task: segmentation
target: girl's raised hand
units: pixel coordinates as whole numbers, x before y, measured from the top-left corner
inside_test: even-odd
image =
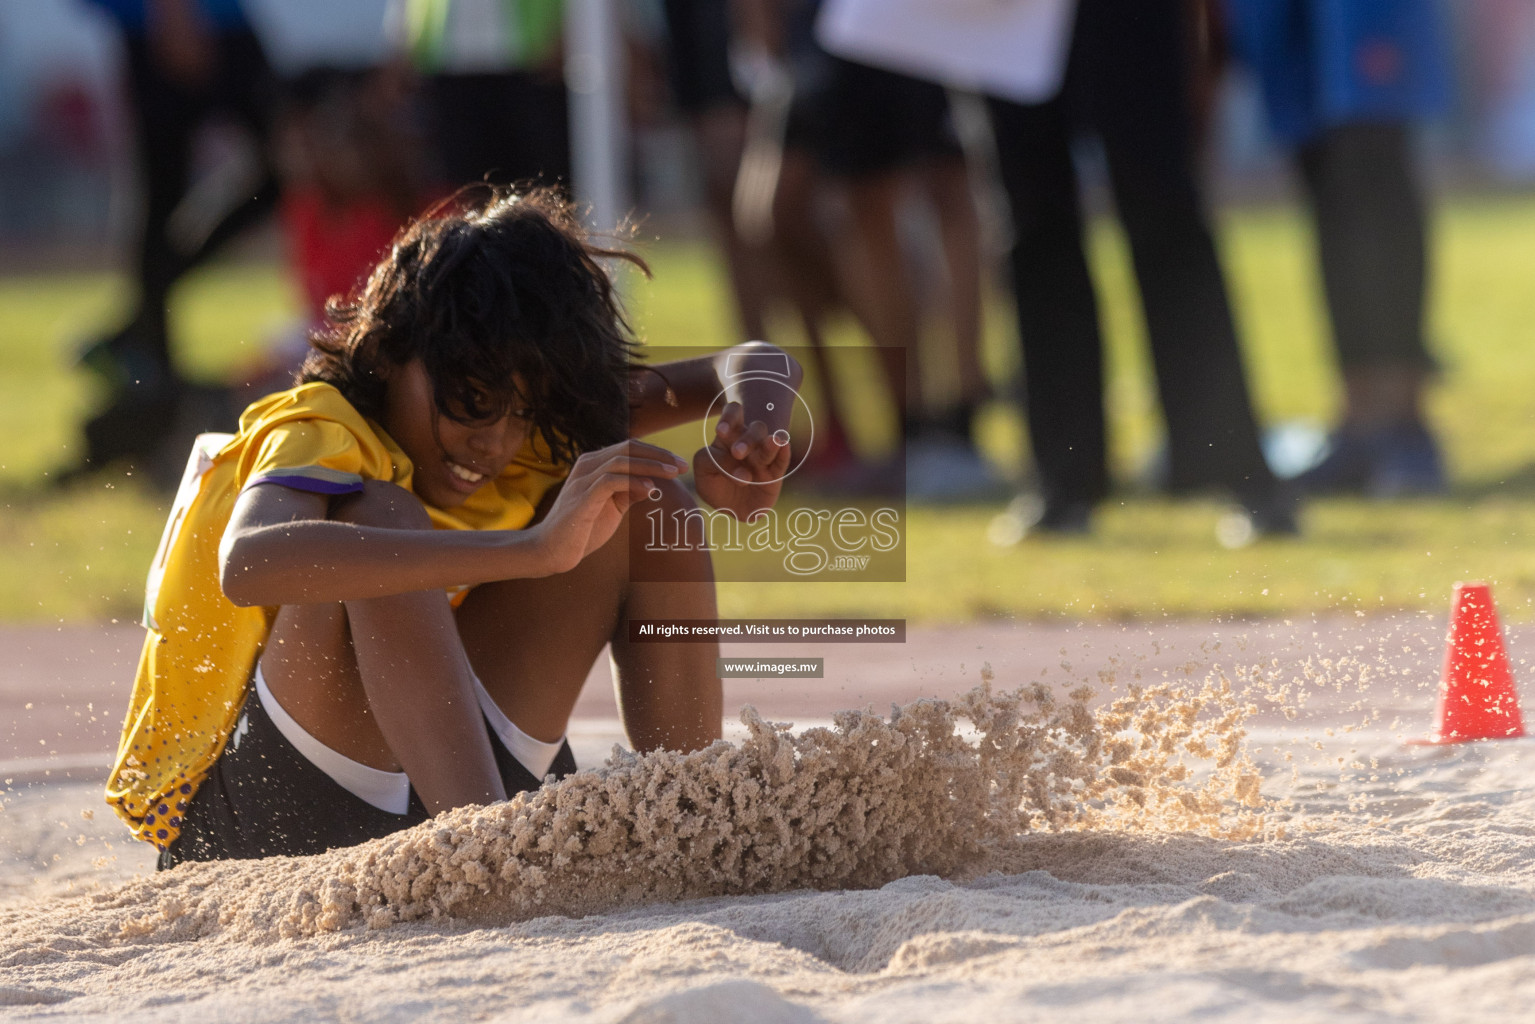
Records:
[[[611,538],[626,512],[637,501],[643,500],[656,488],[656,481],[673,479],[686,469],[686,462],[666,449],[637,440],[629,440],[580,455],[544,519],[535,528],[544,548],[550,575],[568,571]]]
[[[777,501],[790,461],[790,447],[786,437],[760,419],[747,423],[743,406],[736,401],[726,405],[717,424],[714,441],[694,455],[693,466],[698,494],[714,508],[729,512],[742,521],[750,521],[754,515],[773,506]]]

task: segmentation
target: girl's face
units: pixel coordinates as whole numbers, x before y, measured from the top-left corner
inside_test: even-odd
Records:
[[[442,509],[459,506],[475,491],[498,476],[521,450],[531,431],[531,422],[515,412],[496,419],[462,423],[442,414],[436,406],[432,380],[419,359],[390,370],[383,426],[414,464],[413,491],[426,503]]]

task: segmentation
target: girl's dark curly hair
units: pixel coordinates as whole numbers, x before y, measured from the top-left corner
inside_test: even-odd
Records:
[[[420,359],[433,383],[437,408],[451,419],[469,423],[525,409],[558,462],[571,463],[580,453],[618,442],[628,435],[628,372],[636,343],[601,258],[623,259],[650,273],[644,261],[630,252],[599,247],[588,240],[567,202],[549,188],[521,192],[484,183],[467,187],[403,229],[360,291],[329,300],[326,325],[311,336],[312,350],[298,373],[299,383],[321,381],[332,384],[364,415],[380,420],[385,404],[387,368]]]

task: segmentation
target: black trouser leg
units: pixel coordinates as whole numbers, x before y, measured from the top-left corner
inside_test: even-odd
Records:
[[[170,291],[178,279],[233,236],[269,212],[277,200],[277,184],[267,147],[272,99],[270,73],[258,39],[251,31],[237,31],[218,36],[216,68],[208,81],[193,86],[165,77],[144,39],[127,39],[128,92],[135,122],[137,162],[144,204],[137,264],[138,306],[128,324],[87,351],[86,359],[109,376],[115,387],[108,406],[85,423],[86,464],[102,466],[120,457],[148,459],[176,428],[186,389],[172,354],[167,320]],[[175,239],[170,229],[173,214],[184,200],[190,184],[193,143],[196,131],[215,112],[230,116],[254,135],[261,178],[253,190],[219,211],[204,239]]]
[[[990,103],[1001,176],[1010,203],[1014,235],[1010,259],[1025,380],[1028,424],[1041,488],[1048,502],[1096,502],[1107,494],[1102,345],[1096,303],[1083,243],[1083,224],[1070,146],[1070,127],[1061,101],[1027,106],[994,100]]]
[[[1315,217],[1324,291],[1340,364],[1346,369],[1383,366],[1429,369],[1433,365],[1425,345],[1423,328],[1426,280],[1426,225],[1421,193],[1413,172],[1407,125],[1399,123],[1364,123],[1334,127],[1300,149],[1298,162]]]
[[[141,354],[174,379],[166,321],[169,292],[178,279],[239,233],[264,217],[274,208],[279,190],[267,150],[270,121],[271,75],[259,42],[251,31],[233,32],[218,38],[218,68],[212,80],[199,88],[166,79],[157,66],[145,40],[131,38],[127,44],[130,96],[136,124],[138,169],[144,194],[143,222],[136,270],[140,294],[134,337]],[[205,238],[190,247],[178,246],[168,230],[173,213],[189,191],[194,134],[216,112],[226,113],[254,136],[260,165],[260,181],[251,194],[222,213]]]
[[[143,351],[137,355],[167,369],[170,364],[166,327],[167,297],[181,262],[170,244],[168,226],[173,211],[188,187],[193,133],[205,112],[201,99],[160,75],[146,41],[131,38],[126,45],[130,80],[129,96],[135,119],[137,165],[143,199],[143,209],[136,269],[139,307],[135,316],[134,343]]]
[[[1181,0],[1138,0],[1133,6],[1109,0],[1081,0],[1072,70],[1087,115],[1104,142],[1116,206],[1129,238],[1168,435],[1171,487],[1174,491],[1213,486],[1227,487],[1245,497],[1271,491],[1275,484],[1262,455],[1226,288],[1200,200],[1192,147]]]
[[[571,172],[568,99],[564,83],[524,72],[487,74],[450,74],[431,77],[425,94],[431,116],[431,130],[441,175],[453,187],[486,179],[505,184],[538,183],[568,190]]]

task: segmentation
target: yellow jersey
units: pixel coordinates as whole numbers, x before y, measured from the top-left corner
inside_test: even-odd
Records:
[[[205,434],[197,439],[149,574],[144,615],[146,635],[115,762],[106,787],[106,800],[137,836],[163,850],[178,836],[182,811],[219,755],[236,721],[253,669],[270,632],[276,608],[239,608],[220,590],[218,550],[237,495],[246,487],[269,483],[332,496],[361,491],[364,480],[388,480],[409,490],[414,469],[408,457],[378,424],[361,415],[332,385],[314,382],[266,397],[250,406],[241,417],[238,434]],[[531,522],[540,499],[567,474],[536,436],[501,474],[451,511],[426,506],[436,529],[522,529]]]

